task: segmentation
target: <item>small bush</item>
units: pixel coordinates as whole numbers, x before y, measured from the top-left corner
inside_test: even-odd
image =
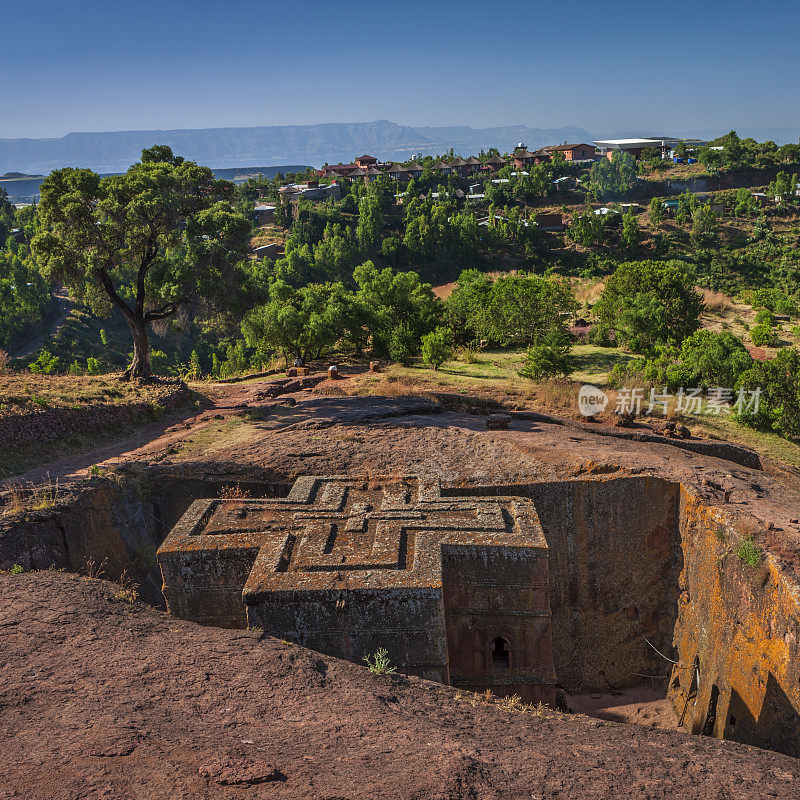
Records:
[[[478,355],[476,351],[470,347],[464,347],[459,352],[458,357],[464,364],[479,364],[484,363],[484,359]],[[800,329],[797,330],[800,334]]]
[[[560,330],[554,330],[545,335],[542,339],[527,350],[525,362],[519,373],[522,377],[537,381],[556,376],[566,377],[575,371],[575,359],[572,353],[572,346],[566,334]]]
[[[367,664],[369,671],[376,675],[382,675],[391,674],[396,672],[396,667],[390,664],[388,656],[388,651],[384,648],[379,648],[374,654],[365,656],[364,660]]]
[[[735,552],[737,557],[742,561],[752,567],[758,567],[763,558],[763,554],[761,550],[751,537],[747,537],[740,543]]]
[[[39,355],[38,358],[29,365],[30,372],[37,374],[45,374],[49,375],[58,372],[61,364],[60,359],[46,350],[42,350]]]
[[[422,357],[424,362],[433,367],[434,370],[438,370],[441,365],[447,361],[452,359],[454,354],[454,336],[452,330],[446,327],[439,326],[434,331],[422,337]]]
[[[753,327],[750,331],[751,340],[754,345],[759,347],[766,346],[776,346],[778,342],[776,331],[771,326],[764,324],[760,324]]]
[[[24,570],[22,566],[18,564],[14,564],[11,568],[10,573],[13,575],[17,575],[22,574]]]
[[[775,319],[772,313],[767,309],[763,308],[756,313],[755,321],[756,325],[766,325],[772,328],[775,324]]]
[[[99,375],[106,371],[101,361],[98,359],[91,356],[87,358],[87,365],[86,370],[87,374],[92,375]]]
[[[603,324],[596,324],[591,328],[588,336],[588,340],[590,344],[601,347],[613,347],[616,343],[614,333],[609,327]]]
[[[0,349],[0,375],[5,374],[8,368],[10,361],[10,357],[7,351]]]

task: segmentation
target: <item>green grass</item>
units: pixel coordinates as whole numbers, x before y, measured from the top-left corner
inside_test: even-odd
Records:
[[[763,554],[761,550],[750,536],[740,543],[735,552],[737,557],[745,563],[754,568],[760,565],[763,558]]]
[[[780,462],[793,465],[800,466],[800,444],[781,437],[776,434],[747,427],[740,424],[730,417],[704,414],[697,417],[684,420],[689,427],[704,436],[728,441],[749,447],[761,454]]]
[[[364,660],[367,664],[370,672],[378,676],[395,673],[397,668],[391,664],[388,655],[388,651],[383,648],[379,648],[374,654],[365,656]]]
[[[577,369],[571,376],[572,380],[582,383],[591,383],[600,387],[604,387],[608,385],[609,374],[614,365],[619,362],[625,363],[635,358],[635,356],[615,347],[605,348],[592,345],[575,345],[573,349],[577,364]]]

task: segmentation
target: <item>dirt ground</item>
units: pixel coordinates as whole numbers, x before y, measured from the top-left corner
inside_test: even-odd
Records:
[[[0,652],[0,734],[3,768],[0,798],[46,799],[103,798],[191,800],[206,798],[349,800],[383,798],[410,800],[620,799],[749,800],[800,797],[800,762],[787,756],[732,743],[547,711],[519,713],[451,688],[413,678],[374,676],[363,668],[252,632],[209,628],[182,621],[118,598],[114,584],[53,572],[0,576],[2,648]]]
[[[653,729],[670,730],[678,730],[678,719],[671,703],[667,700],[665,688],[643,685],[601,694],[576,694],[567,696],[567,707],[575,713],[612,721],[640,725]]]

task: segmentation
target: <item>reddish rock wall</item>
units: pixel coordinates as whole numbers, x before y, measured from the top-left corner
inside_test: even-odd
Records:
[[[600,690],[642,683],[642,675],[665,675],[665,665],[646,640],[662,651],[670,649],[676,613],[677,579],[681,566],[678,539],[678,483],[648,476],[480,487],[481,492],[532,497],[549,547],[549,575],[554,663],[559,683],[571,692]],[[469,489],[455,489],[453,493],[469,493]]]
[[[680,576],[680,599],[674,639],[678,654],[670,685],[670,696],[687,730],[773,749],[796,757],[800,756],[800,598],[797,585],[790,583],[770,557],[756,568],[739,559],[734,552],[743,533],[723,511],[702,506],[689,491],[681,490],[681,541],[685,564]]]

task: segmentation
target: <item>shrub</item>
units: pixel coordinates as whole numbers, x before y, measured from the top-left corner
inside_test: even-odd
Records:
[[[102,362],[98,359],[91,356],[87,358],[87,363],[86,372],[90,375],[99,375],[104,373],[105,368]]]
[[[601,324],[595,324],[590,330],[588,337],[589,343],[600,347],[613,347],[616,343],[614,333],[607,325]]]
[[[758,409],[742,409],[737,415],[739,421],[756,428],[772,430],[786,437],[800,437],[800,351],[794,348],[788,347],[779,351],[775,357],[764,362],[755,361],[750,369],[740,377],[737,388],[752,391],[760,391],[759,405]]]
[[[566,377],[575,371],[575,361],[572,351],[572,346],[565,332],[560,329],[553,329],[527,350],[525,362],[519,374],[523,377],[538,381],[551,377]]]
[[[453,342],[454,338],[452,330],[446,327],[438,326],[432,332],[422,337],[422,345],[421,349],[423,361],[437,370],[445,362],[453,358],[454,352]]]
[[[796,300],[777,288],[760,288],[758,289],[742,292],[742,299],[754,308],[763,308],[769,311],[790,316],[798,316],[800,313]]]
[[[711,387],[734,387],[742,374],[752,367],[753,360],[742,341],[730,332],[716,332],[704,329],[694,333],[682,343],[680,355],[680,367],[673,376],[677,385]]]
[[[766,308],[762,308],[756,315],[755,321],[756,325],[766,325],[772,328],[775,324],[775,319],[773,314]]]
[[[10,362],[10,357],[7,351],[0,349],[0,375],[2,375],[8,370],[8,366]]]
[[[29,369],[32,373],[39,374],[54,374],[59,370],[61,363],[59,358],[46,350],[42,350],[36,360],[29,365]]]
[[[389,355],[392,360],[404,365],[409,365],[418,351],[419,347],[419,341],[407,324],[401,324],[394,329],[391,334],[388,347],[388,351]]]
[[[750,331],[751,340],[754,345],[759,347],[766,346],[776,346],[778,342],[776,332],[771,326],[764,324],[760,324],[752,327]]]
[[[382,675],[391,674],[396,672],[396,667],[391,664],[388,657],[388,651],[383,648],[379,648],[374,654],[365,656],[364,660],[367,664],[370,672],[376,675]]]
[[[24,570],[22,566],[18,564],[14,564],[10,569],[10,573],[13,575],[17,575],[22,574]]]
[[[150,359],[152,372],[157,375],[161,374],[165,374],[168,364],[168,355],[163,351],[153,349],[150,353]]]

